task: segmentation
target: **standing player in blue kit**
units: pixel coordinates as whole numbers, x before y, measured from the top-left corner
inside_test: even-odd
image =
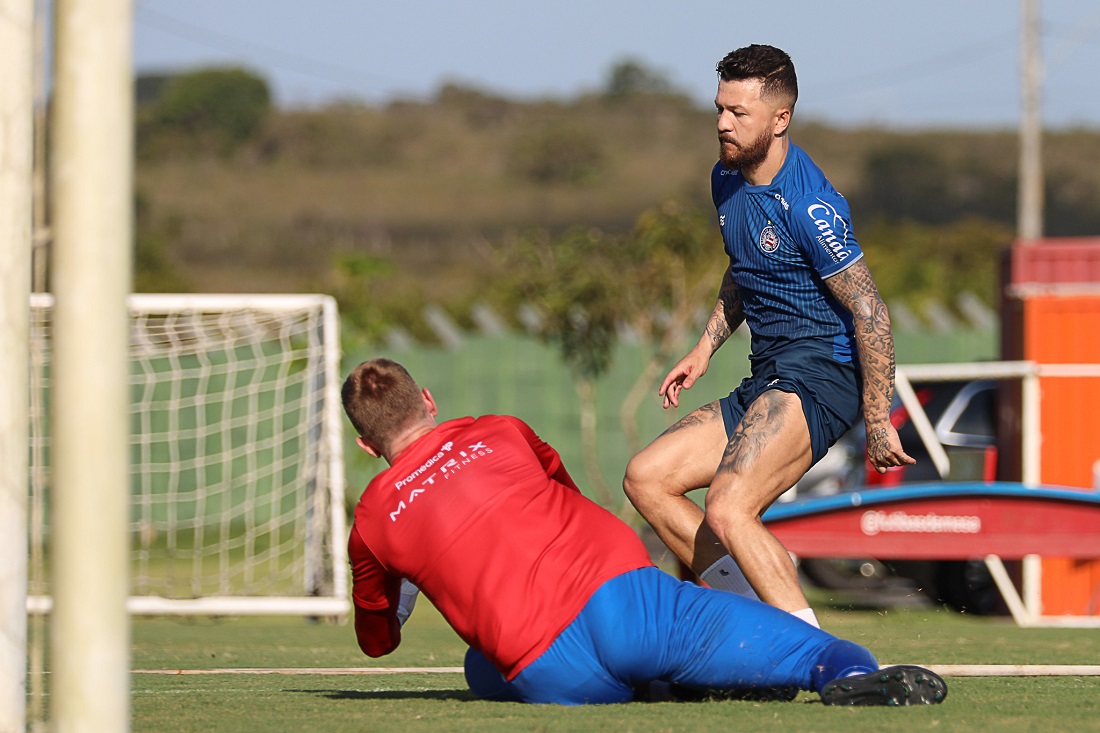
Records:
[[[670,371],[658,389],[667,409],[707,371],[712,355],[743,321],[751,329],[751,373],[735,391],[688,414],[632,459],[623,478],[626,494],[668,547],[709,585],[758,598],[817,626],[816,618],[799,586],[796,568],[784,547],[762,524],[763,512],[798,480],[862,414],[866,425],[868,457],[877,470],[915,462],[904,451],[889,417],[894,385],[895,359],[889,316],[854,236],[848,205],[806,153],[789,139],[788,129],[798,93],[794,66],[788,54],[771,46],[753,45],[730,52],[718,65],[717,122],[721,158],[712,170],[712,195],[729,261],[712,314],[698,343]],[[686,493],[708,486],[704,511]]]

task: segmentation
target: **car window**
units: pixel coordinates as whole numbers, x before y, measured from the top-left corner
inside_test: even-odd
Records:
[[[994,389],[984,389],[974,393],[967,402],[965,407],[952,427],[952,432],[978,436],[993,437],[994,433],[993,419],[995,406],[994,402],[996,393]]]
[[[936,431],[944,445],[981,447],[993,444],[995,436],[995,418],[996,382],[980,380],[967,384],[960,390],[944,412],[936,427]]]

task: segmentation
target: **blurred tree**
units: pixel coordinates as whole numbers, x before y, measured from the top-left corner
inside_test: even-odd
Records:
[[[976,156],[962,155],[958,160],[949,161],[939,146],[938,138],[932,137],[918,141],[907,141],[880,146],[868,152],[864,165],[863,181],[853,195],[853,209],[863,218],[882,218],[898,220],[911,220],[931,225],[941,225],[971,216],[978,216],[1007,224],[1015,221],[1015,180],[1010,171],[999,171]]]
[[[314,290],[331,293],[336,299],[340,309],[345,345],[357,349],[367,344],[386,344],[396,332],[419,343],[447,345],[439,332],[433,327],[427,314],[431,310],[441,311],[460,328],[468,328],[472,325],[471,306],[484,297],[482,292],[448,292],[432,279],[425,279],[420,270],[407,270],[387,255],[368,254],[361,251],[341,252],[332,258],[332,267],[323,281],[315,284]]]
[[[1044,231],[1047,236],[1095,236],[1100,233],[1100,184],[1094,176],[1084,175],[1079,168],[1060,168],[1047,172],[1045,184],[1045,194]]]
[[[511,276],[502,284],[506,297],[534,306],[543,317],[540,338],[557,346],[572,376],[579,400],[583,457],[586,473],[599,502],[608,508],[613,503],[612,495],[599,470],[597,436],[596,383],[610,365],[621,313],[620,281],[612,275],[616,266],[616,255],[623,242],[595,228],[574,228],[555,238],[542,231],[518,237],[505,249],[501,272]]]
[[[639,216],[629,239],[629,264],[619,270],[625,276],[624,293],[624,319],[652,349],[621,406],[620,421],[632,455],[643,447],[637,428],[637,412],[646,396],[654,394],[667,362],[680,351],[693,328],[699,312],[708,313],[716,296],[725,260],[717,228],[709,214],[676,201],[669,201],[645,211]]]
[[[146,108],[157,101],[170,81],[174,78],[174,74],[141,74],[136,77],[135,84],[135,104],[140,109]]]
[[[511,119],[520,105],[504,97],[476,88],[454,83],[447,83],[440,88],[437,98],[440,105],[455,108],[461,111],[467,123],[474,129],[494,128]]]
[[[884,148],[873,151],[865,162],[866,175],[858,208],[862,216],[878,216],[886,218],[908,218],[925,222],[928,216],[941,217],[947,212],[937,211],[937,203],[942,187],[942,169],[932,153],[926,149],[909,145]]]
[[[147,196],[139,190],[135,195],[135,218],[133,291],[141,293],[159,293],[188,292],[190,288],[186,279],[182,276],[169,255],[169,243],[177,239],[180,227],[180,216],[161,218],[155,216]]]
[[[148,152],[156,147],[150,142],[161,142],[165,136],[187,144],[188,153],[198,150],[226,155],[255,134],[271,109],[270,93],[265,79],[242,69],[231,68],[199,70],[174,76],[167,80],[152,80],[147,86],[159,91],[154,100],[139,110],[138,121],[139,152]]]
[[[543,317],[540,337],[557,346],[574,379],[581,406],[581,430],[586,472],[600,502],[610,507],[613,495],[600,475],[596,434],[596,385],[608,370],[623,326],[627,326],[653,347],[620,409],[620,419],[632,452],[641,448],[636,421],[637,410],[646,394],[650,393],[670,356],[680,348],[697,312],[716,291],[720,276],[713,268],[721,264],[721,247],[709,218],[701,212],[670,201],[640,214],[632,233],[615,236],[594,228],[574,228],[555,238],[544,231],[518,238],[505,252],[501,281],[513,300],[535,306]],[[624,503],[620,513],[630,511]]]
[[[614,64],[610,70],[604,94],[607,98],[618,99],[648,95],[666,95],[679,93],[667,76],[634,59],[624,59]]]
[[[337,109],[332,107],[321,110],[297,110],[274,115],[257,136],[257,149],[261,160],[307,169],[357,170],[395,166],[401,162],[405,143],[411,137],[419,137],[418,131],[371,108],[346,105]]]
[[[353,342],[381,342],[392,325],[401,322],[401,318],[379,293],[380,286],[395,275],[396,268],[391,261],[385,258],[354,252],[335,256],[333,264],[333,281],[329,288],[339,307],[346,340]]]
[[[877,285],[885,300],[903,302],[918,308],[932,301],[948,304],[955,303],[963,292],[972,292],[988,305],[996,305],[999,299],[999,273],[997,265],[1001,250],[1013,240],[1013,228],[976,217],[971,217],[940,226],[933,226],[910,221],[877,220],[857,234],[875,278]]]
[[[585,127],[566,123],[554,123],[526,133],[514,143],[510,156],[510,167],[513,173],[527,180],[541,184],[575,184],[591,182],[596,178],[605,161],[605,156],[599,139]]]

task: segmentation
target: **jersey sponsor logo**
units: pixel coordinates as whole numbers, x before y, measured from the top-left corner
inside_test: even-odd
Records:
[[[494,453],[484,442],[479,441],[459,450],[444,462],[438,464],[445,451],[453,450],[453,443],[449,442],[444,445],[439,452],[406,479],[397,483],[399,487],[418,477],[423,478],[418,487],[411,490],[405,499],[398,501],[394,510],[389,513],[390,522],[396,522],[401,513],[412,505],[415,500],[436,485],[436,480],[446,481],[450,479],[458,472],[477,459]],[[426,473],[427,469],[438,463],[430,474]]]
[[[452,450],[454,443],[449,441],[441,446],[440,450],[417,469],[403,479],[399,480],[395,483],[395,489],[399,490],[421,476],[436,463],[443,458],[445,454]]]
[[[719,217],[719,224],[720,228],[725,226],[725,222],[726,216],[722,213]]]
[[[943,534],[976,534],[981,532],[981,518],[977,516],[967,516],[939,515],[934,513],[922,514],[909,514],[903,511],[897,511],[888,513],[879,511],[867,511],[860,518],[860,529],[866,536],[874,536],[883,533],[920,533]]]
[[[780,204],[785,211],[789,211],[789,204],[781,194],[777,192],[774,195],[774,197]]]
[[[847,222],[833,207],[820,199],[814,203],[810,204],[806,211],[813,220],[814,225],[820,233],[817,237],[817,241],[828,254],[834,262],[841,262],[849,257],[851,253],[846,248],[849,237],[849,230]]]
[[[780,244],[780,238],[774,226],[769,224],[761,232],[758,239],[758,243],[761,249],[766,253],[772,253],[776,251]]]

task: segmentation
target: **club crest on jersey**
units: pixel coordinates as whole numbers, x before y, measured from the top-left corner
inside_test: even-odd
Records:
[[[780,239],[777,231],[772,225],[768,225],[760,233],[758,241],[759,247],[766,253],[772,253],[776,251],[780,244]]]

